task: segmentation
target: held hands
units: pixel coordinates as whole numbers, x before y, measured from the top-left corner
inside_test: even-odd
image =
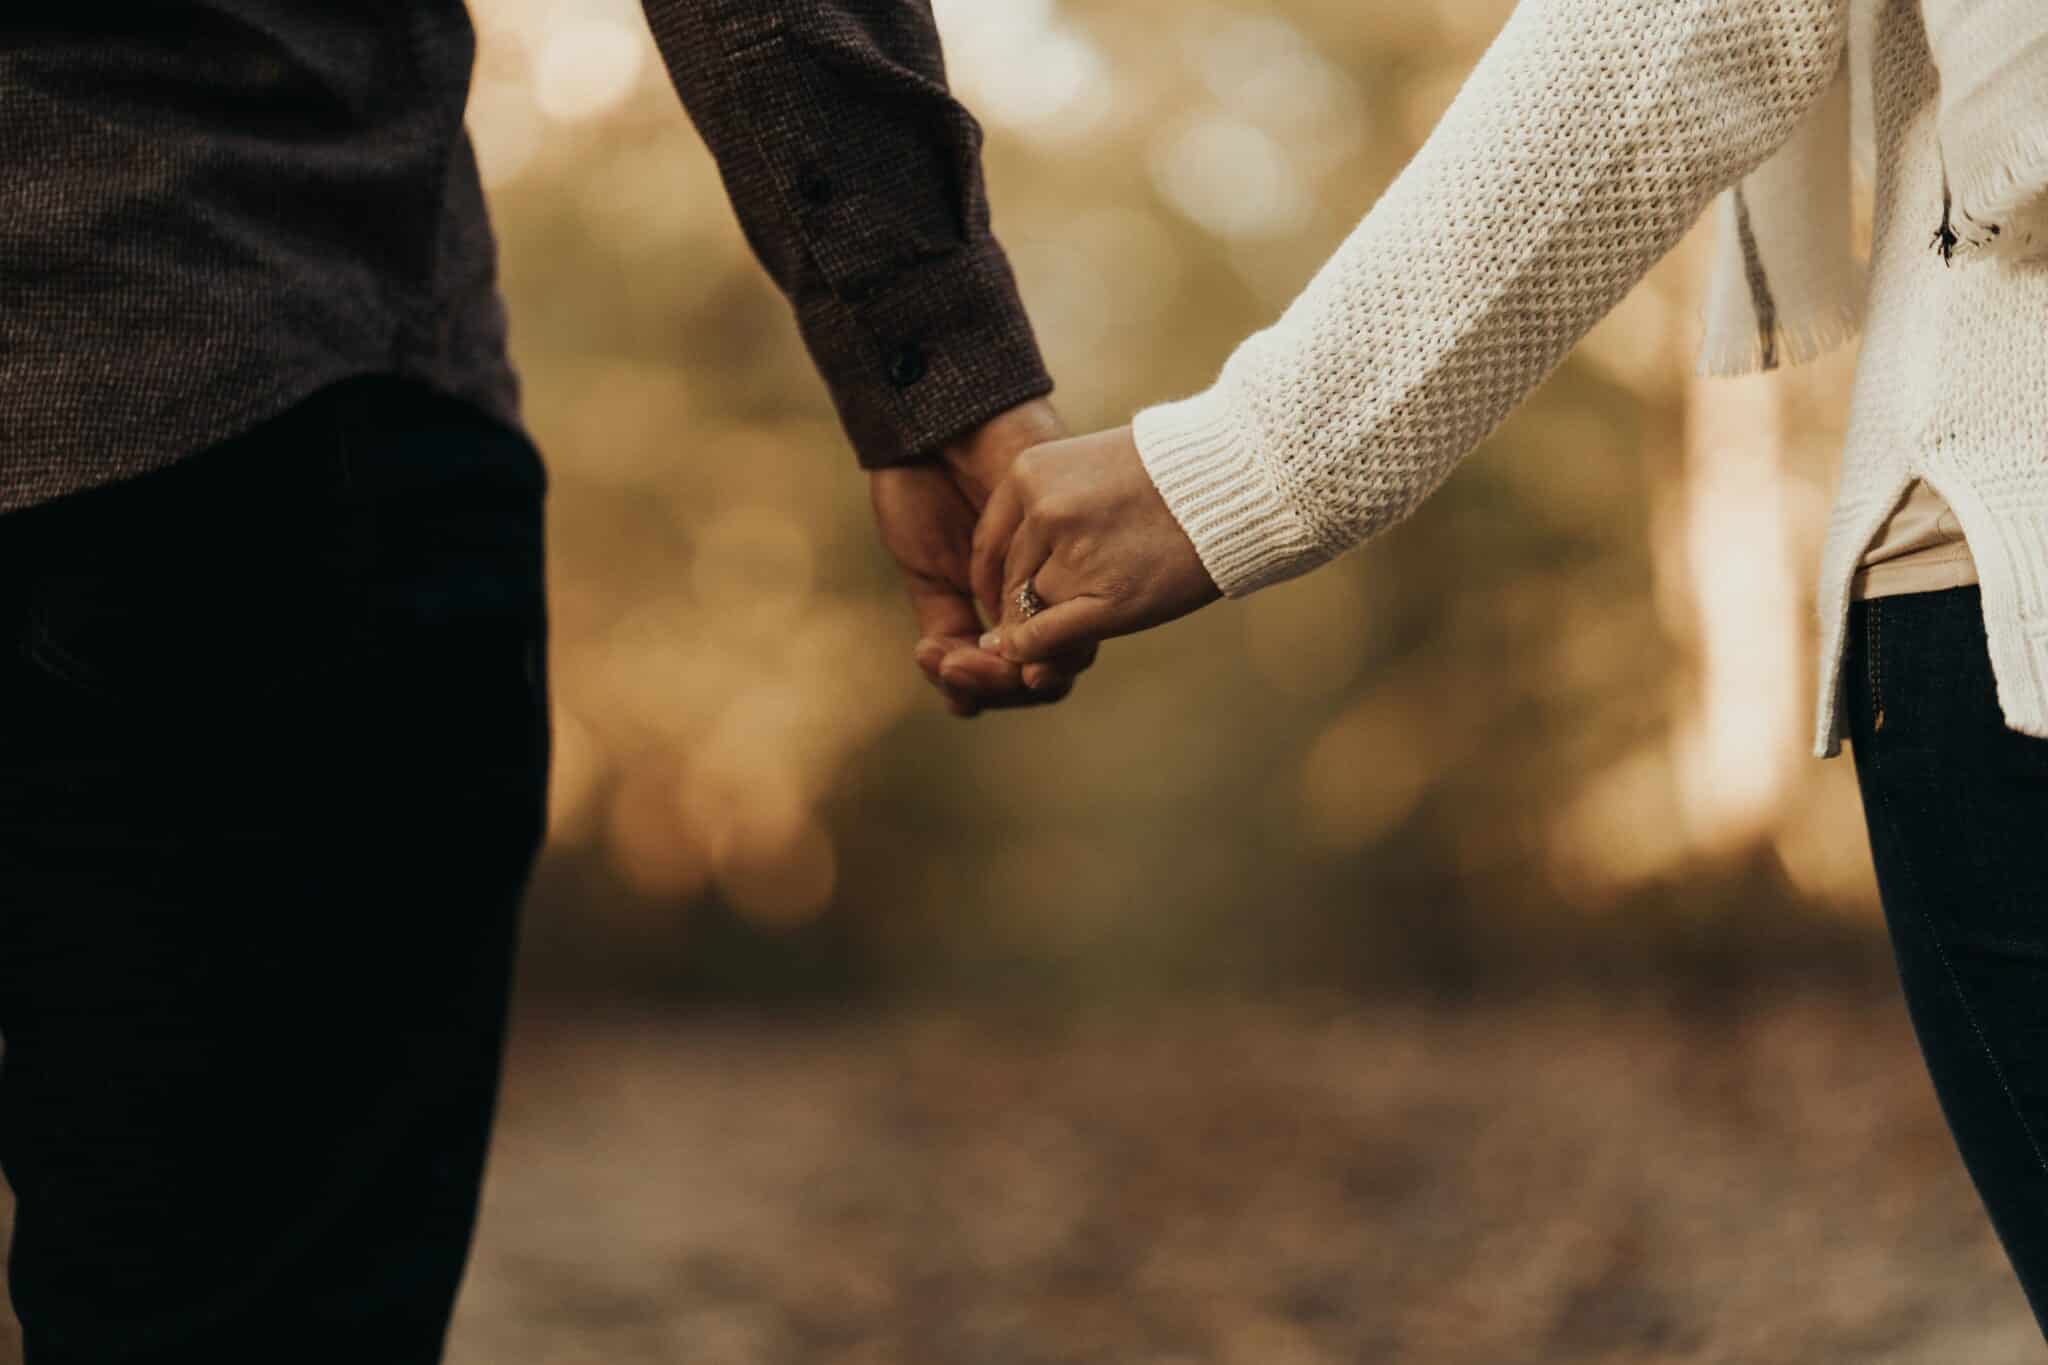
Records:
[[[971,587],[971,547],[978,517],[1019,456],[1030,447],[1065,436],[1064,426],[1050,404],[1038,400],[1012,409],[948,448],[941,460],[872,471],[871,497],[881,539],[903,573],[922,633],[914,655],[918,665],[958,717],[971,717],[983,710],[1048,704],[1063,698],[1096,655],[1093,644],[1050,657],[1027,668],[980,649],[976,643],[983,630]]]
[[[1100,641],[1173,621],[1222,596],[1145,469],[1129,427],[1071,440],[1050,404],[1038,401],[1015,408],[949,448],[941,461],[872,471],[870,492],[882,540],[904,574],[922,634],[914,657],[957,716],[1054,703],[1064,698],[1095,658]],[[976,603],[994,624],[984,632]]]
[[[1145,469],[1131,430],[1126,428],[1035,447],[1014,460],[1007,479],[991,495],[973,536],[972,581],[976,599],[999,623],[978,642],[990,657],[1026,672],[1093,655],[1099,641],[1168,623],[1219,599],[1220,592]]]

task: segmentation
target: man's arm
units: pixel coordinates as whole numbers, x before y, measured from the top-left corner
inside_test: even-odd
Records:
[[[651,26],[676,88],[711,149],[752,248],[795,308],[800,329],[864,467],[881,468],[930,456],[1000,415],[1053,389],[1006,259],[993,234],[980,162],[981,128],[947,90],[940,41],[928,0],[644,0]]]
[[[921,630],[916,661],[958,714],[1057,700],[1094,658],[1092,649],[1026,669],[980,651],[968,564],[975,515],[1023,448],[1065,434],[1044,396],[1053,388],[991,222],[980,162],[981,128],[947,89],[939,36],[928,0],[644,0],[651,27],[676,87],[712,151],[749,243],[787,297],[871,484],[878,528],[905,579]]]

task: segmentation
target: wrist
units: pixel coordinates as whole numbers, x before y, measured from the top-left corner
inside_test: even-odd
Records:
[[[1042,444],[1065,439],[1069,431],[1048,398],[1037,398],[1018,404],[941,447],[940,459],[976,498],[977,503],[985,500],[1008,473],[1009,466],[1025,451]]]
[[[1064,438],[1067,429],[1048,398],[1036,398],[1016,405],[945,444],[941,449],[942,458],[955,465],[972,463],[999,451],[1017,452],[1045,442]]]

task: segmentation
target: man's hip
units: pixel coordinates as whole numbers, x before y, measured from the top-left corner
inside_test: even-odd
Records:
[[[544,830],[548,750],[541,464],[524,437],[455,403],[393,380],[340,385],[242,438],[129,482],[0,518],[0,1159],[19,1200],[10,1278],[32,1363],[271,1359],[433,1361],[467,1249],[496,1087],[518,902]]]

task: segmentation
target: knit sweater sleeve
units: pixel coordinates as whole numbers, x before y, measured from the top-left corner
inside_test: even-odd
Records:
[[[1835,79],[1844,58],[1850,0],[1524,0],[1422,149],[1282,318],[1238,348],[1207,392],[1139,413],[1135,436],[1148,471],[1221,589],[1235,597],[1312,570],[1408,516],[1678,241],[1713,198],[1780,147]]]

